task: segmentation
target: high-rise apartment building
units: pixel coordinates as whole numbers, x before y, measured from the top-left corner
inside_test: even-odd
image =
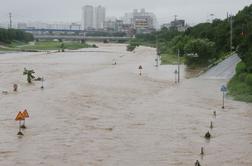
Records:
[[[95,7],[88,5],[87,5],[82,8],[83,12],[83,26],[85,30],[94,29],[103,29],[104,27],[104,23],[106,15],[106,11],[104,7],[100,6]]]
[[[103,29],[104,27],[104,25],[106,14],[105,8],[101,6],[99,6],[95,8],[95,12],[94,14],[95,18],[94,23],[95,21],[95,29]]]
[[[93,29],[95,28],[94,23],[94,10],[93,6],[87,5],[82,8],[83,13],[82,18],[83,16],[83,26],[84,30]]]

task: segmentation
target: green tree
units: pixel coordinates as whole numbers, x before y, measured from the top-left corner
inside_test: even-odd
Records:
[[[188,42],[185,46],[185,48],[184,48],[187,55],[186,56],[186,64],[189,65],[195,65],[193,64],[200,65],[204,65],[209,64],[212,59],[213,59],[215,52],[215,47],[214,49],[215,44],[207,39],[192,39],[188,41]]]
[[[28,83],[32,83],[32,79],[36,78],[32,75],[35,73],[34,70],[28,70],[25,68],[24,67],[23,75],[27,75],[27,81]]]

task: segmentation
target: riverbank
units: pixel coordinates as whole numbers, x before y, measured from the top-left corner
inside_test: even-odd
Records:
[[[26,52],[33,52],[46,51],[57,50],[61,50],[62,48],[62,42],[54,41],[40,41],[36,42],[25,43],[21,42],[13,42],[13,43],[0,46],[0,51],[10,51],[21,52],[19,51]],[[64,41],[63,44],[64,49],[71,50],[75,50],[79,49],[86,48],[94,47],[94,45],[90,45],[85,43],[81,43],[76,41]]]

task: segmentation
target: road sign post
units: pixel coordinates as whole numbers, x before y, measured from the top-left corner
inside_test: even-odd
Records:
[[[227,93],[227,87],[224,85],[222,85],[220,91],[221,89],[222,94],[223,92],[222,101],[222,109],[226,108],[225,107],[224,99],[225,93],[226,91]]]
[[[23,114],[24,118],[23,123],[23,125],[21,125],[21,128],[25,129],[26,128],[25,123],[25,119],[30,117],[29,116],[29,115],[26,109],[25,109],[22,114]]]
[[[177,61],[178,65],[177,63],[178,67],[178,72],[177,70],[178,74],[178,81],[177,81],[179,84],[180,80],[180,50],[178,48],[177,59],[178,57]]]
[[[22,137],[23,134],[21,130],[21,121],[25,119],[24,114],[23,116],[22,112],[19,112],[16,117],[15,120],[18,121],[19,121],[19,130],[17,134],[17,135],[21,135]]]

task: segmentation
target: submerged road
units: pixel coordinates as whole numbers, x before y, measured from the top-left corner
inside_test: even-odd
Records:
[[[0,84],[1,90],[9,91],[9,94],[0,94],[0,165],[7,166],[92,166],[184,166],[193,165],[196,160],[200,161],[201,165],[242,166],[252,166],[252,105],[227,99],[225,111],[221,109],[221,102],[222,96],[219,90],[221,85],[229,80],[219,74],[222,67],[209,77],[219,77],[223,79],[210,79],[201,77],[190,79],[184,79],[184,73],[182,69],[182,77],[180,86],[174,83],[174,70],[178,67],[170,65],[155,67],[155,48],[139,47],[134,53],[126,52],[126,45],[100,44],[98,49],[89,48],[84,51],[58,53],[52,54],[30,53],[0,54]],[[24,136],[20,138],[16,135],[18,131],[18,123],[14,119],[17,113],[27,108],[31,118],[26,120],[27,129],[23,130]],[[26,77],[22,75],[24,67],[35,70],[35,76],[45,76],[44,90],[40,90],[41,82],[35,82],[31,85],[26,84]],[[210,141],[204,140],[204,134],[209,130],[213,137]],[[19,88],[17,93],[12,92],[13,83],[17,83]],[[143,75],[139,76],[138,66],[143,65]],[[201,158],[200,153],[201,146],[205,148],[205,155]],[[213,129],[208,128],[211,120],[213,124]],[[213,116],[213,111],[217,111],[217,117]],[[118,65],[111,65],[115,60]],[[224,71],[230,71],[227,67]]]

